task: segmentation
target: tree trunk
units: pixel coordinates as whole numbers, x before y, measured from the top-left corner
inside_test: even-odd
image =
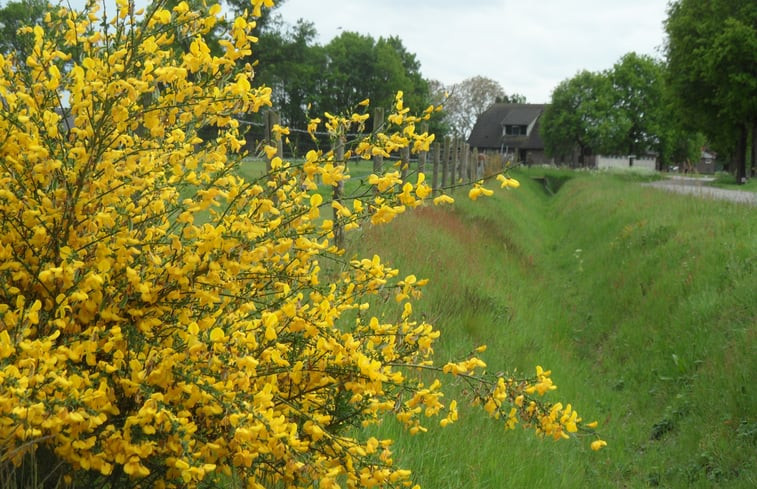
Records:
[[[752,122],[751,147],[751,177],[757,177],[757,120]]]
[[[739,141],[737,145],[736,178],[737,184],[742,184],[746,183],[747,176],[746,175],[746,158],[748,127],[746,123],[740,129]]]

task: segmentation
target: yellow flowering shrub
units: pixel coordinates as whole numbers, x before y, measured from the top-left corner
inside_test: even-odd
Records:
[[[251,67],[239,62],[252,54],[254,19],[270,0],[252,0],[248,16],[235,19],[220,42],[224,54],[213,56],[203,38],[222,20],[217,4],[197,12],[182,3],[152,2],[145,12],[135,11],[132,1],[118,0],[115,16],[103,20],[95,2],[82,12],[54,7],[41,26],[30,27],[35,49],[27,58],[0,57],[0,465],[19,468],[35,463],[52,478],[86,487],[194,487],[216,483],[249,487],[369,487],[403,486],[412,479],[409,471],[394,467],[389,441],[359,436],[356,428],[391,415],[403,422],[411,433],[424,431],[423,419],[439,415],[444,426],[457,420],[457,401],[444,403],[441,381],[421,382],[418,368],[460,377],[472,385],[473,401],[511,428],[521,424],[559,440],[581,429],[580,419],[570,405],[544,403],[539,397],[554,388],[548,373],[540,368],[532,378],[487,377],[476,355],[441,367],[434,364],[433,347],[438,331],[413,315],[412,304],[425,282],[411,275],[404,277],[377,257],[347,261],[334,242],[334,227],[350,230],[368,221],[379,224],[425,202],[432,192],[422,174],[404,183],[397,172],[371,176],[366,199],[330,202],[317,192],[319,184],[337,186],[350,176],[334,151],[311,151],[300,165],[284,162],[271,146],[262,149],[271,158],[270,171],[255,181],[239,176],[249,162],[237,116],[270,106],[270,89],[255,86]],[[361,137],[348,152],[367,158],[409,146],[415,151],[426,150],[433,136],[419,133],[400,93],[386,132]],[[364,126],[365,114],[325,115],[310,125],[311,132],[324,125],[336,141]],[[372,316],[368,296],[394,297],[404,312],[393,322]],[[490,193],[478,183],[471,192],[472,199]],[[339,270],[321,271],[325,261],[344,264]],[[213,138],[201,139],[200,129],[218,128]],[[277,138],[287,134],[287,128],[275,127]]]

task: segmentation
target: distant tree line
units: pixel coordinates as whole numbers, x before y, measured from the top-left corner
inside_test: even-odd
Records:
[[[559,161],[583,161],[586,156],[597,153],[639,155],[655,153],[663,166],[697,160],[704,144],[717,152],[722,161],[731,161],[739,181],[747,177],[747,162],[757,169],[757,2],[750,0],[678,0],[670,3],[665,24],[667,35],[664,60],[629,52],[610,69],[599,72],[582,71],[557,85],[540,124],[547,153]],[[346,30],[323,46],[316,42],[317,32],[313,23],[303,19],[292,25],[286,24],[274,9],[266,11],[258,21],[259,41],[247,62],[252,63],[256,82],[273,88],[273,107],[280,115],[282,124],[295,128],[305,128],[311,118],[352,109],[367,96],[374,107],[391,107],[396,90],[403,90],[406,105],[419,112],[432,104],[444,104],[444,110],[431,119],[429,129],[439,136],[450,134],[467,137],[478,116],[495,102],[525,102],[525,96],[507,93],[497,81],[477,75],[449,86],[423,77],[420,62],[397,36],[375,38]],[[31,39],[16,31],[21,25],[38,23],[49,6],[42,0],[9,1],[0,11],[0,53],[29,51]],[[250,5],[246,0],[224,0],[229,9],[241,12]],[[220,49],[214,31],[207,34],[210,49]],[[167,0],[169,8],[179,0]],[[190,5],[203,0],[189,0]]]
[[[675,111],[671,93],[667,92],[665,65],[652,57],[630,53],[622,57],[611,69],[599,72],[582,71],[562,82],[554,89],[551,101],[544,113],[541,128],[546,152],[559,161],[583,163],[587,156],[597,154],[634,155],[639,156],[655,152],[662,165],[693,159],[703,141],[696,131],[685,130]]]
[[[294,127],[306,127],[309,119],[325,112],[336,113],[354,107],[366,98],[370,98],[372,105],[389,108],[392,104],[397,90],[403,90],[406,104],[418,110],[423,110],[430,102],[428,82],[421,76],[420,65],[415,56],[406,49],[400,38],[395,36],[376,39],[368,35],[345,31],[325,45],[315,43],[317,32],[312,22],[301,20],[294,26],[287,26],[275,19],[261,32],[256,52],[252,55],[262,68],[256,68],[255,77],[258,82],[273,88],[275,106],[285,123]]]
[[[263,68],[255,71],[257,80],[274,89],[274,107],[281,115],[283,122],[293,127],[305,127],[309,119],[325,112],[338,112],[354,106],[367,97],[373,107],[391,107],[397,90],[403,90],[406,105],[419,112],[431,105],[443,105],[444,110],[434,116],[429,122],[430,130],[438,136],[453,135],[467,137],[477,117],[493,103],[505,101],[524,102],[526,98],[519,94],[507,95],[499,82],[482,76],[474,76],[450,86],[424,77],[417,56],[408,50],[398,36],[374,38],[368,35],[346,30],[323,46],[316,43],[317,31],[313,22],[300,19],[295,25],[288,25],[278,16],[270,13],[262,23],[257,50],[253,57]]]
[[[757,3],[751,0],[678,0],[670,4],[665,25],[667,36],[664,61],[632,53],[625,55],[609,70],[598,72],[582,71],[559,84],[553,91],[551,103],[545,111],[541,126],[546,152],[558,160],[582,162],[587,155],[599,153],[629,155],[655,153],[663,166],[698,160],[702,147],[706,145],[716,152],[742,183],[747,176],[747,162],[751,161],[752,172],[757,168],[757,18]]]
[[[255,83],[273,88],[273,109],[279,114],[282,124],[294,128],[305,129],[311,118],[322,117],[325,112],[337,113],[351,109],[367,97],[373,107],[391,108],[397,90],[403,90],[405,105],[419,113],[430,105],[443,105],[444,109],[429,121],[429,129],[440,137],[449,134],[466,137],[478,116],[494,102],[526,100],[518,94],[508,96],[497,81],[478,75],[451,85],[424,78],[417,56],[408,50],[398,36],[376,38],[346,30],[323,46],[317,42],[318,33],[313,22],[301,19],[292,25],[283,21],[277,10],[285,1],[278,0],[273,9],[265,10],[258,20],[258,41],[251,56],[243,61],[252,63]],[[39,24],[48,8],[46,0],[13,0],[0,9],[0,53],[14,52],[27,54],[32,45],[31,37],[17,34],[19,26]],[[250,6],[248,0],[224,0],[226,8],[239,14]],[[207,34],[205,40],[213,54],[220,54],[217,30]],[[289,138],[306,143],[310,136],[294,133]],[[179,0],[166,0],[166,8],[172,9],[179,4]],[[202,0],[188,0],[190,8],[202,4]],[[262,114],[257,114],[252,122],[259,126],[262,122]]]

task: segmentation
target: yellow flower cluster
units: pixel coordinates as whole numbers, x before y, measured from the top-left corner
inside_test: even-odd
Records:
[[[519,181],[513,178],[502,174],[498,174],[496,178],[500,183],[500,188],[517,188],[521,185]]]
[[[533,378],[517,379],[502,375],[490,377],[484,374],[475,375],[477,369],[484,370],[487,364],[474,356],[461,362],[450,362],[443,367],[442,371],[462,378],[474,394],[474,403],[482,405],[487,414],[496,419],[504,419],[505,429],[513,429],[520,424],[525,427],[534,429],[538,435],[549,436],[556,440],[569,438],[580,430],[590,434],[597,425],[596,422],[581,424],[582,419],[569,403],[565,406],[559,402],[553,404],[543,402],[538,398],[556,389],[551,379],[551,371],[546,371],[540,366],[536,366],[536,374]],[[450,415],[441,422],[444,427],[457,419],[456,406],[450,405]],[[607,444],[604,440],[596,439],[590,447],[597,451]],[[477,352],[482,351],[486,347],[478,347]]]
[[[195,12],[187,3],[152,2],[145,12],[134,11],[133,1],[117,0],[117,15],[103,22],[94,3],[84,13],[57,7],[46,16],[46,27],[33,27],[34,48],[26,59],[0,56],[0,411],[0,463],[27,464],[42,447],[58,458],[61,473],[82,487],[129,482],[147,487],[197,487],[200,483],[240,477],[247,487],[369,487],[402,485],[410,480],[410,472],[394,467],[389,441],[350,436],[348,428],[374,423],[391,412],[414,433],[425,429],[419,420],[447,411],[444,425],[457,419],[457,402],[444,406],[441,382],[421,383],[414,369],[433,368],[433,344],[439,334],[430,324],[414,319],[411,305],[426,282],[411,275],[403,277],[376,257],[345,262],[333,241],[335,224],[357,227],[366,219],[380,224],[423,202],[432,193],[422,174],[409,183],[393,172],[369,178],[377,192],[370,199],[331,203],[338,222],[321,218],[322,196],[315,181],[335,187],[350,176],[335,152],[311,151],[301,165],[292,165],[271,152],[270,172],[256,181],[242,178],[246,144],[236,116],[270,105],[270,89],[253,86],[251,68],[239,62],[252,53],[254,18],[271,0],[251,0],[251,18],[236,18],[221,41],[223,55],[213,55],[203,37],[221,23],[218,5]],[[499,380],[479,398],[497,412],[509,401],[522,419],[548,435],[572,433],[580,421],[570,407],[532,408],[516,396],[551,390],[548,372],[539,372],[533,384]],[[408,145],[415,151],[426,150],[434,136],[415,133],[416,121],[398,95],[391,120],[394,130],[357,142],[358,155],[389,154]],[[325,114],[326,127],[337,138],[366,122],[365,114],[343,117]],[[392,322],[371,315],[371,297],[394,298],[404,312]],[[473,381],[483,362],[473,357],[443,369]],[[324,273],[320,266],[324,259],[344,262],[345,271]],[[203,141],[198,130],[209,126],[218,130],[215,136]],[[275,127],[277,137],[288,134],[286,128]]]

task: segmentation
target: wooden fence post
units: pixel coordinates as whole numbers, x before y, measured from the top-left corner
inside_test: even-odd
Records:
[[[473,180],[473,172],[471,171],[470,158],[470,148],[467,143],[463,140],[463,151],[462,149],[463,157],[463,168],[464,168],[463,172],[468,183],[471,183]]]
[[[481,179],[483,176],[479,169],[479,155],[478,150],[477,148],[473,148],[471,153],[472,165],[475,169],[475,173],[476,179],[477,180]]]
[[[446,154],[446,158],[448,167],[448,182],[445,183],[445,187],[448,187],[450,193],[454,193],[455,177],[454,154],[454,138],[450,137],[448,142],[449,144],[449,148]]]
[[[267,110],[264,115],[264,144],[272,146],[276,146],[277,150],[276,154],[269,157],[267,152],[265,158],[266,170],[266,174],[270,180],[273,180],[271,162],[276,156],[283,157],[283,142],[280,134],[274,134],[273,126],[280,123],[280,117],[278,113],[272,110]],[[274,192],[272,199],[274,203],[279,203],[276,195]]]
[[[447,181],[449,174],[449,164],[450,154],[451,140],[448,136],[444,141],[444,147],[442,157],[441,159],[442,169],[441,188],[444,189],[447,187]]]
[[[277,153],[276,156],[283,158],[284,157],[283,152],[283,139],[280,133],[274,136],[275,141],[275,145],[277,149]],[[281,122],[280,114],[277,112],[273,112],[271,116],[272,118],[272,122],[271,126],[273,129],[273,125],[279,125]]]
[[[464,139],[460,138],[458,142],[460,146],[460,181],[468,184],[468,156],[466,153],[468,144],[466,143]]]
[[[344,227],[339,220],[340,218],[338,214],[337,208],[333,208],[333,225],[334,243],[338,249],[343,249],[344,245]],[[344,160],[345,148],[345,141],[344,136],[338,136],[334,144],[334,166],[347,166]],[[333,201],[342,204],[342,199],[344,184],[341,180],[333,189]]]
[[[280,134],[276,136],[273,131],[273,126],[279,124],[280,124],[280,115],[276,112],[272,110],[267,110],[264,114],[264,143],[271,146],[275,146],[277,148],[277,152],[275,156],[283,157],[283,142]],[[266,154],[266,169],[269,173],[271,169],[271,164],[272,156],[270,159]]]
[[[410,146],[405,146],[407,147],[402,148],[400,152],[401,156],[400,168],[401,168],[400,178],[402,179],[404,186],[404,183],[407,179],[410,163]]]
[[[419,173],[425,173],[425,167],[427,160],[427,151],[420,151],[418,154],[418,169]],[[428,133],[428,124],[424,122],[420,127],[421,134],[425,134]]]
[[[452,140],[451,153],[450,152],[451,158],[450,166],[451,170],[452,178],[451,184],[453,189],[457,186],[459,178],[459,139],[456,135]]]
[[[264,113],[264,145],[272,145],[272,138],[273,116],[272,118],[273,110],[266,110]],[[265,160],[266,162],[266,173],[269,174],[271,170],[271,160],[266,156]]]
[[[439,191],[439,176],[440,154],[440,142],[435,142],[431,144],[432,156],[433,171],[432,176],[432,195],[438,195]]]
[[[384,109],[381,107],[375,107],[373,114],[373,123],[372,138],[374,143],[376,142],[377,134],[381,132],[384,124]],[[372,156],[373,166],[373,173],[378,176],[383,175],[383,156],[378,154]],[[374,188],[374,194],[378,194],[378,188]]]
[[[451,158],[450,162],[451,174],[451,191],[455,191],[459,178],[459,171],[458,167],[459,163],[459,140],[457,137],[453,137],[451,144],[451,149],[450,154]]]

